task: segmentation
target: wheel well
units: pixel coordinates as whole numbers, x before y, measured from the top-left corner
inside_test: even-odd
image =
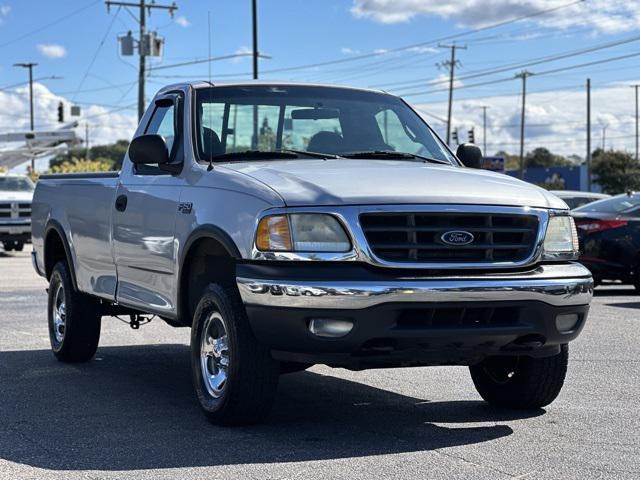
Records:
[[[47,279],[50,279],[54,266],[61,260],[62,260],[68,263],[67,255],[63,241],[59,233],[55,229],[51,229],[46,237],[44,249],[45,274]]]
[[[179,286],[180,318],[181,323],[190,326],[197,304],[204,289],[209,283],[233,284],[235,277],[235,259],[222,243],[212,237],[205,237],[197,240],[191,245],[185,257],[182,267]]]

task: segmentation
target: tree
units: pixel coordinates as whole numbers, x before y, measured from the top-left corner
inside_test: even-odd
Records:
[[[525,169],[540,167],[545,168],[563,166],[570,166],[575,164],[575,163],[560,155],[554,154],[544,147],[539,147],[525,154]],[[498,151],[495,156],[501,156],[505,158],[505,165],[506,170],[519,170],[520,166],[520,159],[518,155],[513,155],[503,151]]]
[[[113,144],[93,146],[89,150],[89,159],[99,159],[99,160],[110,164],[109,170],[118,170],[122,167],[122,162],[128,148],[129,142],[126,140],[120,140]],[[67,153],[59,155],[53,158],[50,163],[50,168],[56,167],[66,162],[73,163],[74,161],[85,157],[86,150],[79,147],[75,149],[70,149]]]
[[[93,172],[109,171],[112,170],[112,164],[110,161],[103,159],[90,160],[84,159],[72,158],[71,161],[66,161],[61,164],[53,166],[50,170],[50,173],[70,173]]]
[[[592,156],[592,173],[596,176],[596,181],[602,188],[604,192],[612,194],[621,193],[632,190],[640,190],[640,166],[631,155],[624,152],[618,151],[597,149]]]
[[[554,154],[544,147],[539,147],[527,153],[525,157],[525,164],[527,168],[541,167],[545,168],[571,165],[571,163],[565,158],[559,155]]]

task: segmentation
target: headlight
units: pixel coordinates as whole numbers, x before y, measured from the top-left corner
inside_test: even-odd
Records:
[[[544,251],[545,259],[551,260],[562,258],[573,258],[577,255],[579,248],[578,236],[573,218],[569,216],[553,216],[549,218],[544,244]]]
[[[336,218],[330,215],[322,214],[292,214],[288,215],[274,215],[265,217],[259,222],[256,238],[256,248],[261,251],[286,251],[309,252],[346,252],[350,250],[351,244],[343,228]]]

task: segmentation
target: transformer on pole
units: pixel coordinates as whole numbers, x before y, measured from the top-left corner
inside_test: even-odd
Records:
[[[105,3],[109,12],[110,6],[133,7],[139,8],[139,17],[137,18],[139,25],[139,35],[137,39],[134,39],[132,32],[118,38],[120,45],[120,51],[123,56],[132,56],[137,48],[139,58],[138,87],[138,119],[141,119],[144,113],[145,105],[145,82],[146,56],[157,57],[162,56],[164,43],[164,39],[153,32],[146,32],[146,15],[151,13],[152,9],[160,9],[167,10],[172,17],[178,8],[175,2],[170,5],[166,5],[156,4],[155,2],[147,3],[143,0],[136,2],[116,1],[106,0]]]

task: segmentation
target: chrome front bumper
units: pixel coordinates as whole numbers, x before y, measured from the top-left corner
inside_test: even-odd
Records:
[[[535,270],[522,273],[510,273],[420,278],[409,277],[382,281],[346,281],[274,280],[238,277],[237,284],[244,303],[248,305],[285,308],[326,309],[362,309],[387,303],[406,302],[452,302],[539,301],[555,307],[588,305],[593,295],[593,282],[590,272],[579,263],[540,265]]]

